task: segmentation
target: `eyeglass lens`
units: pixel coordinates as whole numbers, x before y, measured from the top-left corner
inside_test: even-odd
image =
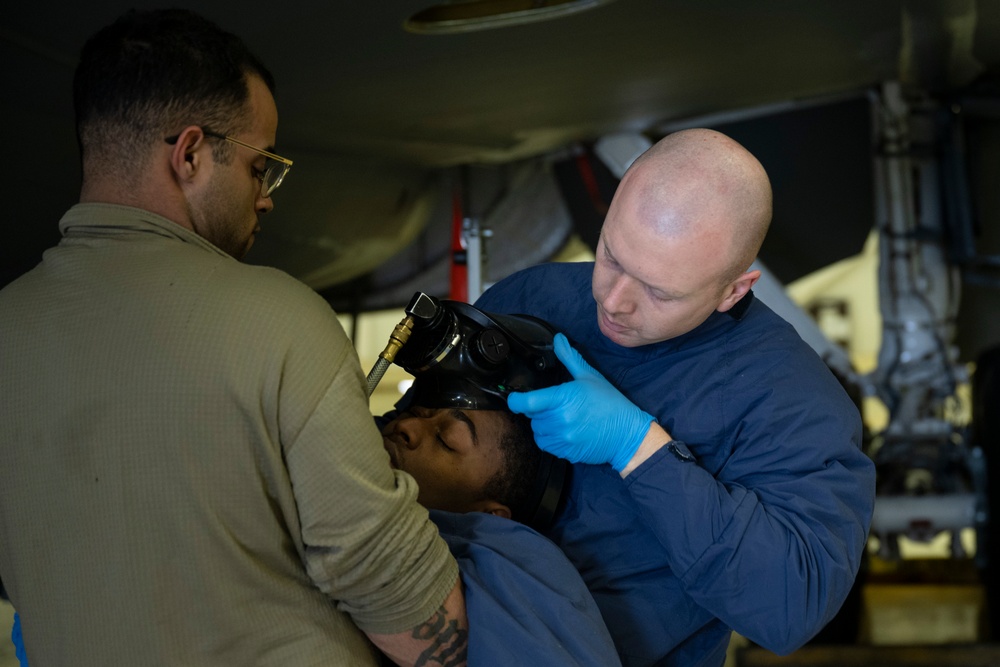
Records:
[[[268,159],[265,165],[265,169],[262,180],[262,185],[261,189],[264,197],[269,197],[281,184],[288,170],[288,165],[274,160]]]

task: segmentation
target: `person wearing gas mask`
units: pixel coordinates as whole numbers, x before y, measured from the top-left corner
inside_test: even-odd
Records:
[[[415,375],[413,386],[391,414],[377,418],[391,466],[413,477],[419,489],[417,500],[426,507],[459,564],[469,620],[468,660],[471,665],[552,665],[606,667],[620,664],[614,644],[593,598],[577,571],[556,545],[533,529],[549,526],[560,500],[567,465],[536,447],[528,419],[507,409],[505,397],[512,387],[528,390],[551,386],[570,377],[552,353],[552,330],[536,319],[485,314],[464,303],[434,300],[440,314],[447,317],[450,325],[443,330],[416,331],[395,361]],[[487,337],[492,350],[504,350],[487,360],[476,352]],[[440,340],[457,341],[441,349]]]
[[[837,612],[851,588],[862,557],[874,504],[874,465],[860,450],[861,426],[858,411],[830,371],[788,324],[754,298],[751,289],[761,274],[751,268],[771,218],[771,189],[764,167],[736,141],[710,129],[691,129],[668,135],[639,157],[624,175],[607,213],[593,263],[552,264],[526,269],[493,285],[475,306],[496,313],[524,313],[545,319],[559,332],[554,349],[575,379],[559,386],[509,394],[510,409],[530,417],[538,446],[571,462],[566,501],[546,532],[577,566],[600,607],[625,665],[722,666],[732,629],[775,653],[790,653],[815,635]]]

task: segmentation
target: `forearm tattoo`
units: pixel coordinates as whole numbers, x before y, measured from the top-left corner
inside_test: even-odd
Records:
[[[412,633],[412,638],[420,640],[432,640],[432,644],[419,657],[415,663],[415,667],[421,667],[433,665],[439,665],[443,667],[453,667],[466,664],[468,645],[468,630],[460,627],[456,619],[449,617],[446,609],[443,605],[423,624],[415,628]]]

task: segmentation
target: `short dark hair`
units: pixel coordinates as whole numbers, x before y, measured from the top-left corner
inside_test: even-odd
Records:
[[[512,519],[524,523],[530,521],[536,509],[537,501],[537,476],[543,453],[536,445],[529,419],[523,415],[501,410],[496,412],[502,416],[505,423],[499,443],[501,466],[486,483],[484,493],[488,498],[504,504],[511,510]]]
[[[145,158],[151,145],[192,124],[201,125],[222,133],[230,133],[247,120],[248,75],[259,76],[273,93],[274,77],[249,50],[240,38],[219,28],[216,24],[188,10],[167,9],[146,11],[131,10],[91,37],[83,47],[74,78],[73,91],[77,134],[82,156],[114,161],[122,169]],[[220,159],[227,156],[228,142],[217,142]]]

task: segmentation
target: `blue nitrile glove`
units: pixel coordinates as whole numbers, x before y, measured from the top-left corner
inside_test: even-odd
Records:
[[[629,401],[596,370],[589,365],[561,334],[555,334],[553,350],[575,379],[566,383],[529,392],[512,392],[507,399],[511,411],[529,416],[536,442],[540,448],[556,456],[570,461],[594,464],[609,463],[618,472],[625,468],[642,442],[654,418]]]

